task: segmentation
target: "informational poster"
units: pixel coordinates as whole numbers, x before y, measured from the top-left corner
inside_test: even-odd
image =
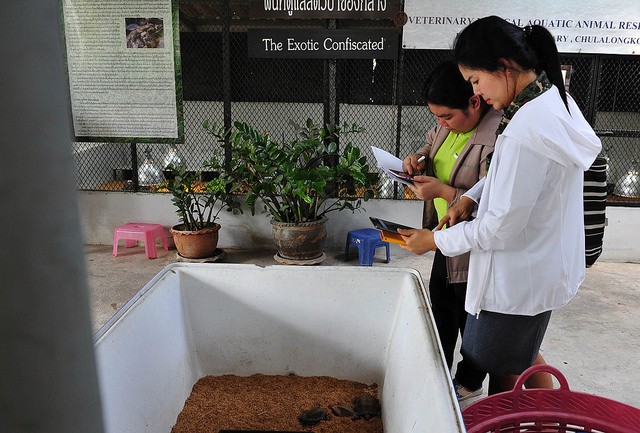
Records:
[[[61,0],[72,115],[76,141],[171,142],[183,142],[184,130],[180,66],[177,0],[110,0],[106,2],[90,0]]]
[[[465,27],[478,18],[490,15],[497,15],[508,20],[521,27],[536,24],[546,27],[555,37],[559,52],[564,53],[581,53],[635,55],[640,54],[640,9],[638,0],[542,0],[535,2],[508,2],[493,0],[478,2],[470,0],[434,3],[421,0],[405,0],[405,9],[408,19],[403,31],[403,47],[411,49],[451,49],[456,35]]]

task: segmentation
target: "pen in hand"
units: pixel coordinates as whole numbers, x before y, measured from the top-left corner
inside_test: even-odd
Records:
[[[419,164],[425,161],[426,157],[427,156],[423,155],[419,157],[416,164]],[[419,172],[416,174],[420,174],[424,173],[425,169],[424,168]]]

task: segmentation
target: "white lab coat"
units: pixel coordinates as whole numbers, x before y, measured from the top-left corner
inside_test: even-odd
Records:
[[[484,310],[508,314],[534,315],[563,306],[574,297],[585,276],[583,207],[583,176],[601,149],[601,143],[573,100],[569,97],[570,114],[561,100],[557,88],[553,87],[520,108],[497,140],[488,176],[465,194],[479,203],[476,218],[435,233],[435,242],[445,256],[455,256],[471,250],[465,310],[474,315]]]

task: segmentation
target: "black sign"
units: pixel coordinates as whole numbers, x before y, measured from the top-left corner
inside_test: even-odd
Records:
[[[393,59],[397,58],[399,34],[397,30],[389,29],[378,29],[374,30],[364,29],[336,30],[332,29],[248,29],[248,58],[308,58],[367,59],[371,58],[382,59]]]
[[[402,0],[251,0],[250,7],[250,18],[297,18],[306,19],[310,18],[329,19],[392,19],[397,12],[402,11]]]

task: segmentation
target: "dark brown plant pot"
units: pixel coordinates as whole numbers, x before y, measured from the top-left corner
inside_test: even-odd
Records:
[[[319,257],[323,254],[324,246],[327,235],[326,226],[327,218],[323,216],[320,220],[302,223],[282,223],[271,219],[272,230],[274,239],[279,256],[285,259],[301,261],[315,259]]]
[[[178,252],[182,257],[190,259],[200,259],[214,257],[218,242],[218,233],[221,226],[216,223],[210,227],[194,231],[186,231],[183,224],[179,224],[172,227],[170,231],[173,237]]]

